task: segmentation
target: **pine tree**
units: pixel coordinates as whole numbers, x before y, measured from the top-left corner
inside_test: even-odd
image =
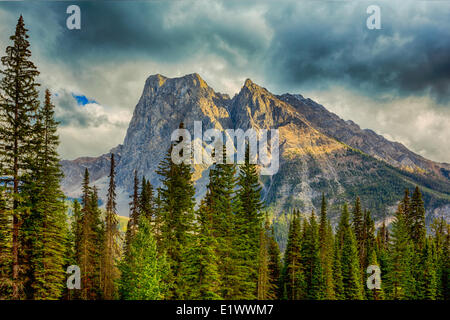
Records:
[[[411,199],[410,212],[408,219],[411,224],[411,238],[414,242],[417,248],[419,249],[423,248],[426,239],[425,212],[424,203],[422,199],[422,195],[417,185]]]
[[[118,219],[116,205],[115,163],[114,154],[111,154],[111,161],[109,179],[110,177],[106,206],[105,229],[105,240],[103,256],[103,269],[104,271],[102,275],[103,293],[103,297],[108,300],[115,298],[115,283],[118,276],[118,271],[116,265],[116,261],[121,253],[118,244],[119,233],[118,230]]]
[[[298,212],[294,211],[292,220],[289,229],[288,239],[285,254],[283,273],[283,280],[284,296],[290,300],[299,300],[305,298],[305,282],[303,270],[301,262],[302,261],[301,252],[302,237],[301,232],[300,218]]]
[[[341,249],[339,243],[336,238],[336,240],[334,243],[333,269],[334,280],[333,283],[333,287],[336,299],[339,300],[344,300],[345,298],[343,279],[342,271],[341,256]]]
[[[246,148],[245,162],[239,167],[238,189],[237,193],[238,201],[238,207],[236,213],[236,219],[237,231],[240,242],[240,256],[245,258],[243,262],[241,287],[240,290],[243,295],[241,298],[246,299],[254,299],[257,294],[259,247],[260,232],[262,225],[262,217],[261,187],[259,184],[259,178],[256,165],[250,163],[250,153],[248,144]]]
[[[217,241],[213,234],[213,214],[210,207],[204,201],[198,211],[198,219],[197,223],[198,227],[194,241],[190,241],[187,249],[185,261],[181,267],[181,273],[184,279],[183,284],[184,285],[182,298],[190,299],[211,300],[221,299],[221,284],[220,275],[218,269],[218,258],[216,253]]]
[[[261,229],[260,234],[260,238],[259,245],[260,243],[259,254],[258,276],[257,293],[257,300],[267,300],[271,284],[269,277],[269,254],[268,249],[269,239],[268,235],[269,227],[269,219],[266,213],[266,218],[265,222],[264,229]]]
[[[140,217],[139,194],[139,183],[137,171],[135,169],[134,173],[133,188],[133,194],[129,197],[133,200],[129,203],[130,211],[129,218],[126,231],[124,245],[124,254],[127,255],[129,254],[129,245],[137,231],[139,221]]]
[[[366,284],[366,287],[365,285],[366,295],[367,299],[372,300],[383,300],[384,298],[383,282],[381,282],[381,284],[380,289],[375,288],[373,289],[369,289]],[[368,265],[375,265],[379,267],[380,267],[377,260],[377,256],[375,250],[376,249],[372,249],[369,254]]]
[[[146,217],[142,215],[139,219],[137,231],[134,237],[130,241],[129,250],[129,255],[125,256],[119,266],[121,272],[121,276],[118,282],[120,295],[122,299],[129,300],[160,300],[166,298],[167,290],[167,286],[164,281],[167,277],[168,270],[169,268],[164,255],[159,255],[152,233],[152,229],[150,223]]]
[[[81,291],[80,295],[81,299],[88,300],[98,299],[102,297],[102,279],[101,272],[103,271],[102,264],[102,258],[103,248],[105,240],[104,235],[104,226],[101,220],[101,213],[98,207],[98,196],[96,187],[91,188],[89,185],[89,173],[86,168],[83,181],[82,190],[82,209],[81,228],[80,251],[78,265],[80,266],[81,278]]]
[[[338,241],[341,252],[341,262],[344,296],[348,300],[359,300],[363,299],[364,290],[362,286],[361,273],[357,246],[355,236],[349,222],[349,216],[347,204],[344,204],[338,231],[340,238]]]
[[[93,271],[94,249],[92,245],[94,241],[94,235],[91,228],[92,222],[92,216],[90,212],[90,199],[91,189],[89,185],[89,173],[86,167],[82,187],[82,208],[80,238],[78,259],[77,264],[79,265],[81,274],[81,292],[80,297],[86,300],[92,297],[91,291],[94,285],[93,282]]]
[[[327,217],[327,206],[325,196],[326,195],[322,194],[322,200],[320,217],[319,232],[319,254],[322,267],[323,277],[323,281],[324,299],[330,300],[334,300],[335,296],[333,278],[334,280],[333,271],[333,237],[331,225],[329,220]]]
[[[371,264],[370,261],[376,260],[376,249],[375,228],[375,224],[371,217],[371,214],[369,210],[365,210],[364,214],[363,231],[363,237],[362,250],[359,252],[362,252],[362,256],[360,256],[360,264],[362,273],[362,277],[363,287],[366,287],[365,282],[365,278],[367,267]]]
[[[271,232],[270,236],[268,239],[268,279],[269,285],[267,297],[269,299],[279,299],[282,297],[281,276],[281,271],[280,252],[278,244],[275,238],[274,230],[273,225],[270,230]]]
[[[404,194],[404,196],[401,202],[402,210],[403,213],[405,218],[405,222],[410,230],[412,230],[411,211],[411,200],[409,194],[409,190],[407,189],[405,189]]]
[[[171,155],[173,146],[171,146],[167,155],[158,168],[157,172],[161,178],[162,186],[159,194],[161,205],[159,212],[161,219],[161,252],[165,252],[170,266],[170,271],[168,277],[169,290],[168,294],[168,298],[175,299],[183,295],[182,289],[184,279],[180,275],[181,267],[185,256],[185,251],[189,246],[192,238],[191,234],[193,230],[194,221],[195,191],[192,180],[192,170],[190,165],[184,163],[176,164],[172,162]],[[176,144],[183,142],[180,139]],[[181,123],[180,128],[185,127]]]
[[[35,231],[30,233],[33,238],[31,263],[33,299],[57,299],[62,295],[65,272],[63,268],[66,262],[68,226],[66,220],[64,197],[59,184],[62,174],[60,170],[59,159],[57,151],[59,140],[56,132],[58,123],[54,119],[54,106],[51,101],[51,95],[48,89],[45,95],[45,102],[43,108],[39,110],[40,124],[36,133],[40,135],[39,144],[37,144],[36,159],[34,165],[34,179],[33,184],[38,187],[30,198],[32,199],[31,212],[36,218]]]
[[[75,199],[72,204],[73,210],[73,218],[71,226],[71,229],[74,236],[74,242],[73,242],[75,257],[75,261],[79,261],[79,256],[81,251],[81,247],[82,225],[82,215],[81,206],[78,200],[76,199]]]
[[[437,286],[436,259],[436,249],[432,240],[425,238],[422,251],[421,258],[421,265],[423,266],[422,273],[417,280],[416,285],[416,299],[432,300],[436,299],[437,290],[438,284]]]
[[[304,221],[305,231],[303,234],[302,249],[302,261],[303,271],[305,279],[306,299],[315,300],[324,299],[324,283],[323,272],[320,257],[318,226],[315,217],[314,211],[313,210],[309,221]]]
[[[139,195],[139,181],[138,177],[137,170],[135,170],[134,173],[133,194],[129,197],[133,200],[129,203],[130,209],[130,219],[131,227],[130,229],[132,236],[134,232],[135,234],[139,221],[140,214]]]
[[[241,240],[238,236],[237,231],[239,225],[233,211],[236,211],[238,200],[235,196],[236,178],[236,164],[216,163],[210,168],[209,177],[209,182],[207,186],[207,193],[205,197],[204,207],[211,213],[211,231],[216,240],[216,246],[215,250],[218,261],[218,271],[220,275],[221,287],[221,296],[226,299],[235,299],[242,296],[240,284],[245,274],[242,270],[245,266],[243,262],[243,257],[240,253]],[[225,159],[226,151],[226,147],[223,145],[223,159]]]
[[[102,289],[104,286],[103,282],[104,277],[102,276],[104,272],[103,257],[105,242],[105,227],[104,222],[101,215],[102,215],[101,211],[98,206],[99,202],[98,193],[96,186],[92,188],[90,203],[90,208],[89,212],[91,215],[91,223],[90,227],[92,231],[93,237],[93,269],[94,273],[92,274],[93,278],[92,299],[103,299],[103,293]]]
[[[398,300],[406,300],[415,298],[415,286],[416,286],[413,274],[413,269],[412,260],[413,262],[414,249],[409,236],[409,227],[406,215],[403,211],[405,207],[404,203],[400,203],[398,207],[392,229],[392,237],[389,250],[390,251],[388,268],[386,278],[386,286],[389,299]]]
[[[27,270],[22,261],[20,249],[20,243],[22,237],[19,229],[24,219],[23,216],[26,211],[23,204],[25,200],[20,188],[23,175],[30,171],[30,164],[33,154],[31,145],[34,137],[33,124],[33,119],[36,115],[39,104],[36,78],[39,74],[38,70],[30,60],[31,52],[27,33],[22,16],[20,16],[16,28],[15,34],[9,38],[14,43],[6,48],[6,56],[2,57],[3,70],[0,71],[3,76],[0,83],[0,160],[2,164],[2,175],[12,181],[12,190],[8,187],[12,200],[12,209],[9,213],[12,217],[11,256],[11,270],[12,299],[18,299],[24,296],[22,290],[24,282],[22,270]]]
[[[153,222],[152,221],[154,213],[154,209],[153,188],[150,182],[151,181],[146,181],[145,177],[142,178],[141,187],[141,192],[139,196],[139,211],[141,215],[145,215],[149,221]]]
[[[355,203],[352,216],[352,224],[355,236],[357,243],[358,252],[360,264],[362,266],[364,262],[365,257],[364,246],[365,239],[364,238],[365,234],[364,233],[364,219],[359,196],[355,199]]]

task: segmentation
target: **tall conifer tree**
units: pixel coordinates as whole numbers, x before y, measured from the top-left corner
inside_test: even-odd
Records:
[[[167,285],[165,282],[169,268],[166,259],[164,255],[159,255],[152,232],[151,225],[146,216],[140,216],[136,233],[130,240],[129,249],[129,253],[120,263],[119,268],[121,272],[121,276],[118,282],[119,286],[119,292],[122,299],[127,300],[161,300],[166,298],[167,290]]]
[[[107,196],[105,223],[105,240],[103,256],[103,268],[104,272],[102,273],[103,295],[105,299],[109,300],[115,298],[115,282],[118,277],[118,271],[116,266],[116,262],[119,257],[120,251],[118,244],[119,237],[118,226],[118,219],[116,205],[116,199],[115,166],[114,154],[111,154],[110,171],[109,178],[110,178]]]
[[[312,211],[309,221],[304,220],[305,231],[303,235],[302,248],[302,263],[305,280],[306,299],[315,300],[324,299],[324,280],[322,266],[320,259],[320,254],[319,239],[318,226],[315,217],[314,211]]]
[[[400,203],[396,212],[392,230],[392,237],[389,250],[389,263],[386,278],[386,286],[389,299],[398,300],[407,300],[415,298],[415,289],[416,285],[413,273],[413,261],[414,249],[409,234],[410,229],[407,221],[407,217],[404,211],[405,203]]]
[[[66,263],[68,228],[66,220],[66,208],[64,204],[64,196],[60,188],[60,181],[62,177],[57,150],[59,143],[57,132],[57,123],[54,118],[54,106],[51,101],[51,93],[46,89],[44,106],[39,111],[39,124],[35,134],[39,136],[34,163],[33,183],[36,188],[32,196],[31,210],[35,218],[34,231],[29,233],[33,238],[31,263],[33,299],[57,299],[61,296],[63,289],[63,281],[65,277],[65,272],[63,268]]]
[[[322,267],[323,277],[323,281],[324,299],[331,300],[335,299],[334,285],[333,282],[334,277],[333,272],[333,235],[331,225],[329,220],[327,216],[327,206],[325,196],[326,195],[322,194],[322,198],[320,218],[319,231],[319,254]]]
[[[283,273],[283,280],[284,296],[290,300],[297,300],[304,299],[305,295],[305,278],[302,266],[301,247],[302,242],[301,227],[299,213],[294,209],[293,215],[293,219],[291,222],[289,229],[288,240],[285,253]]]
[[[247,299],[254,299],[257,294],[257,288],[259,257],[259,247],[260,233],[262,226],[262,214],[261,187],[259,183],[259,178],[256,165],[250,163],[250,153],[248,145],[246,147],[245,162],[239,167],[238,189],[237,193],[238,201],[238,206],[236,214],[237,230],[240,241],[240,253],[241,257],[245,257],[242,272],[243,270],[241,285],[242,298]]]
[[[168,277],[169,287],[168,298],[177,299],[183,295],[182,291],[184,279],[180,276],[181,267],[186,256],[186,249],[191,245],[194,222],[195,190],[192,179],[192,169],[190,165],[185,163],[175,164],[171,157],[173,146],[183,142],[180,138],[169,150],[168,154],[160,164],[157,171],[161,178],[162,186],[159,194],[161,205],[159,212],[162,221],[161,232],[161,250],[166,253],[170,268],[170,272]],[[180,128],[185,128],[181,122]]]
[[[349,222],[349,216],[347,204],[344,204],[339,225],[338,232],[340,238],[338,241],[341,252],[341,263],[343,283],[343,291],[345,299],[350,300],[359,300],[363,299],[363,293],[364,295],[362,284],[357,245],[355,236]]]
[[[33,154],[31,144],[34,137],[33,120],[36,115],[39,104],[36,78],[39,74],[38,70],[30,60],[31,54],[27,31],[22,15],[20,16],[16,28],[15,34],[9,38],[14,43],[6,48],[6,55],[0,59],[4,69],[0,71],[3,76],[0,82],[0,160],[2,164],[2,175],[10,178],[12,188],[8,188],[8,193],[12,202],[12,207],[10,213],[12,215],[11,270],[12,299],[18,299],[24,296],[22,290],[25,281],[20,271],[29,269],[23,263],[20,241],[22,237],[19,226],[23,223],[23,215],[27,212],[24,206],[25,197],[20,190],[23,175],[30,171],[30,164]]]

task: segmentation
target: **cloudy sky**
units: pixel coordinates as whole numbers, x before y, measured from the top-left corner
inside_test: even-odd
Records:
[[[157,73],[172,77],[197,72],[217,91],[235,95],[247,77],[277,94],[288,92],[299,93],[320,103],[346,120],[351,119],[364,128],[370,128],[390,139],[401,142],[414,151],[433,160],[450,163],[450,1],[293,1],[206,1],[199,1],[0,1],[0,55],[4,54],[18,17],[21,13],[29,30],[34,62],[41,72],[40,83],[54,92],[61,139],[60,153],[64,159],[100,155],[123,141],[130,118],[148,76]],[[76,2],[81,8],[81,30],[68,30],[66,26],[66,7]],[[381,7],[381,30],[370,30],[366,27],[367,7],[373,3]]]

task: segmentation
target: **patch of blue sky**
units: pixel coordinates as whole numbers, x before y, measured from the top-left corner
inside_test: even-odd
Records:
[[[72,93],[72,95],[77,102],[78,105],[83,106],[87,104],[94,103],[98,103],[94,99],[88,98],[84,95],[79,95]]]

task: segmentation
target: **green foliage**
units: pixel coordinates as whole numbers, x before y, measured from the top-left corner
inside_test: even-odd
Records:
[[[196,233],[195,239],[191,240],[186,252],[184,262],[181,268],[181,275],[183,278],[183,292],[181,298],[201,300],[216,300],[221,298],[221,279],[218,268],[219,262],[217,254],[217,240],[213,235],[212,216],[213,214],[208,206],[204,203],[198,211],[198,223],[199,229]]]
[[[288,299],[293,300],[305,299],[305,278],[301,262],[302,260],[301,254],[302,238],[299,213],[294,210],[294,216],[289,229],[288,240],[284,258],[283,279],[283,290],[284,288],[283,296]]]
[[[270,299],[281,299],[282,295],[281,273],[281,269],[280,252],[278,244],[275,238],[273,226],[271,228],[271,233],[268,239],[268,283],[269,283],[268,287],[267,298]]]
[[[324,283],[323,270],[320,258],[318,226],[315,217],[314,211],[313,211],[309,220],[304,222],[305,230],[303,236],[301,249],[303,270],[305,283],[306,295],[306,299],[314,300],[323,299],[324,297]]]
[[[166,298],[167,286],[163,279],[166,279],[169,268],[164,255],[159,255],[153,235],[150,223],[146,217],[142,216],[139,221],[137,234],[131,240],[129,248],[129,254],[121,262],[119,266],[121,273],[121,277],[118,283],[121,298],[127,300],[160,300]]]
[[[195,190],[192,180],[192,173],[191,166],[184,163],[176,164],[171,161],[172,148],[183,141],[177,141],[169,150],[166,157],[159,166],[157,172],[161,178],[162,187],[159,190],[158,198],[160,203],[158,215],[160,219],[161,237],[161,252],[165,252],[170,266],[170,272],[167,279],[169,286],[168,298],[172,299],[176,299],[183,296],[183,279],[179,277],[184,260],[184,251],[190,245],[191,237],[189,235],[193,232],[194,212],[195,199],[194,201]],[[179,125],[182,129],[183,124]]]
[[[327,216],[327,205],[324,193],[323,193],[321,208],[319,230],[319,252],[320,262],[322,267],[323,277],[323,281],[321,289],[323,294],[323,298],[327,300],[334,300],[336,297],[334,287],[333,261],[334,253],[334,244],[333,233],[331,225],[329,220]]]
[[[43,108],[39,109],[36,125],[36,134],[39,138],[34,140],[36,156],[33,165],[33,172],[27,177],[28,185],[23,189],[31,188],[29,198],[31,202],[32,231],[28,233],[31,238],[32,252],[30,272],[32,276],[32,299],[59,299],[62,294],[65,276],[65,272],[63,268],[66,263],[65,255],[67,251],[68,229],[65,211],[64,197],[59,185],[59,181],[62,175],[60,170],[57,149],[59,143],[57,133],[57,123],[54,119],[54,106],[51,101],[51,93],[47,90],[45,96],[45,102]]]
[[[239,290],[240,294],[240,299],[254,299],[257,295],[258,269],[259,261],[260,235],[263,217],[261,211],[263,204],[261,200],[261,189],[256,165],[250,163],[249,154],[249,148],[247,145],[246,150],[245,163],[240,166],[239,170],[237,198],[235,205],[236,211],[235,222],[238,241],[236,244],[239,256],[243,258],[239,264],[241,277]]]
[[[120,256],[120,250],[118,242],[119,239],[118,220],[116,205],[115,165],[114,154],[111,154],[110,177],[106,206],[105,227],[104,242],[102,256],[102,265],[101,276],[102,294],[105,299],[109,300],[114,298],[116,294],[115,282],[119,275],[116,265],[116,262]]]
[[[344,204],[340,222],[338,229],[338,239],[337,239],[341,256],[341,266],[343,282],[343,292],[345,299],[352,300],[358,300],[363,299],[363,290],[357,245],[355,236],[349,222],[349,216],[347,204]]]
[[[24,182],[24,176],[32,172],[35,153],[34,142],[36,135],[33,119],[37,116],[39,104],[37,87],[40,85],[35,81],[40,72],[30,60],[31,54],[27,31],[21,15],[16,26],[15,34],[9,38],[14,43],[6,48],[6,55],[1,58],[3,67],[0,72],[3,76],[0,83],[0,163],[2,180],[6,178],[8,201],[12,202],[11,210],[6,211],[12,220],[11,251],[10,257],[11,263],[11,276],[8,282],[12,289],[12,297],[16,299],[23,298],[31,294],[24,291],[25,286],[29,286],[31,266],[32,237],[29,233],[35,220],[28,219],[29,211],[27,200],[28,194],[20,190]],[[31,220],[27,226],[22,224]]]
[[[406,201],[399,205],[396,214],[396,219],[393,223],[392,233],[392,237],[389,250],[389,261],[387,273],[386,289],[389,299],[398,300],[409,300],[415,298],[415,289],[416,284],[413,274],[413,264],[414,248],[409,235],[409,228],[406,216],[404,213],[404,209],[408,207],[408,198],[405,197]]]

